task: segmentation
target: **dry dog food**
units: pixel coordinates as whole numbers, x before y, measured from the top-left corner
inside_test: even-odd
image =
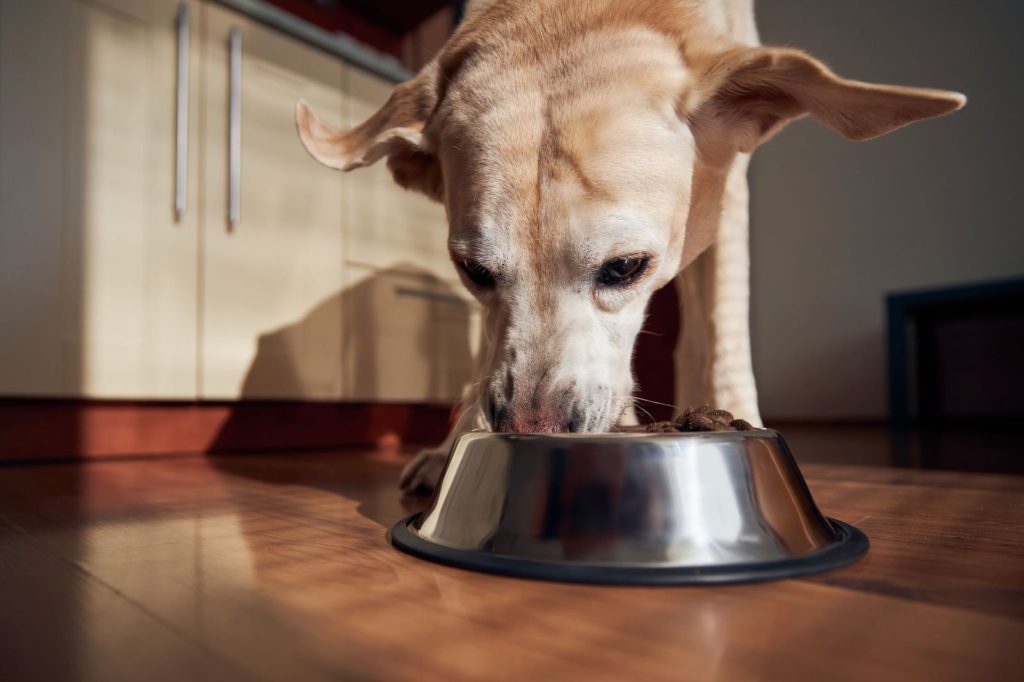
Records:
[[[742,419],[736,419],[729,411],[714,409],[709,405],[698,407],[688,407],[682,414],[672,421],[655,422],[650,424],[622,428],[623,431],[632,432],[664,433],[681,432],[745,431],[757,430],[750,423]]]

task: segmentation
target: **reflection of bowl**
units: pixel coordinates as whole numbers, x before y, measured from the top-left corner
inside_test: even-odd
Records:
[[[636,584],[671,584],[737,582],[787,577],[832,569],[854,561],[868,549],[867,537],[853,526],[821,516],[782,437],[772,430],[746,432],[554,435],[467,433],[458,438],[429,509],[396,524],[392,530],[393,544],[414,555],[456,566],[510,575],[577,582]]]

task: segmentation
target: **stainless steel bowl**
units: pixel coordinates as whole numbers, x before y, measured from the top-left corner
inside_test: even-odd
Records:
[[[458,438],[429,508],[393,526],[392,543],[411,554],[455,566],[517,576],[567,581],[627,584],[675,584],[736,582],[781,578],[827,570],[852,562],[868,550],[868,540],[857,528],[821,515],[782,437],[773,430],[743,432],[656,434],[562,434],[552,435],[468,433]]]

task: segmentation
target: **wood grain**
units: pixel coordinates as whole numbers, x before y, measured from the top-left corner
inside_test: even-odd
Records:
[[[1024,480],[1010,477],[807,466],[812,491],[825,513],[856,523],[872,537],[872,550],[864,560],[848,568],[813,578],[752,585],[698,588],[615,588],[526,581],[464,571],[413,559],[389,547],[385,529],[425,501],[399,499],[393,484],[401,462],[378,461],[367,455],[299,454],[14,467],[0,468],[0,576],[4,597],[0,611],[0,661],[17,674],[0,674],[4,680],[28,679],[31,671],[45,671],[47,679],[101,678],[54,662],[89,660],[102,679],[146,679],[150,661],[198,680],[238,676],[251,679],[642,679],[1017,680],[1024,671],[1020,642],[1024,640]],[[20,646],[28,632],[48,641],[46,647]],[[121,649],[117,633],[133,633]]]
[[[31,534],[0,520],[0,576],[4,597],[0,602],[0,680],[61,680],[65,679],[108,680],[131,679],[178,680],[184,675],[227,680],[246,679],[241,673],[192,641],[168,628],[157,618],[113,588],[83,572],[75,564],[56,560]]]

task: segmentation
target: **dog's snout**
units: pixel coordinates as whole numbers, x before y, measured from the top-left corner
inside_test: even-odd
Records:
[[[495,424],[495,431],[514,433],[554,433],[573,432],[578,430],[579,421],[554,414],[535,413],[519,414],[506,411],[499,414]]]
[[[575,381],[556,385],[543,381],[521,388],[515,384],[510,379],[494,385],[488,401],[492,428],[498,432],[531,433],[573,433],[586,431],[596,426],[601,429],[600,416],[604,414],[607,400],[611,396],[606,386],[597,386],[590,390],[579,390]]]

